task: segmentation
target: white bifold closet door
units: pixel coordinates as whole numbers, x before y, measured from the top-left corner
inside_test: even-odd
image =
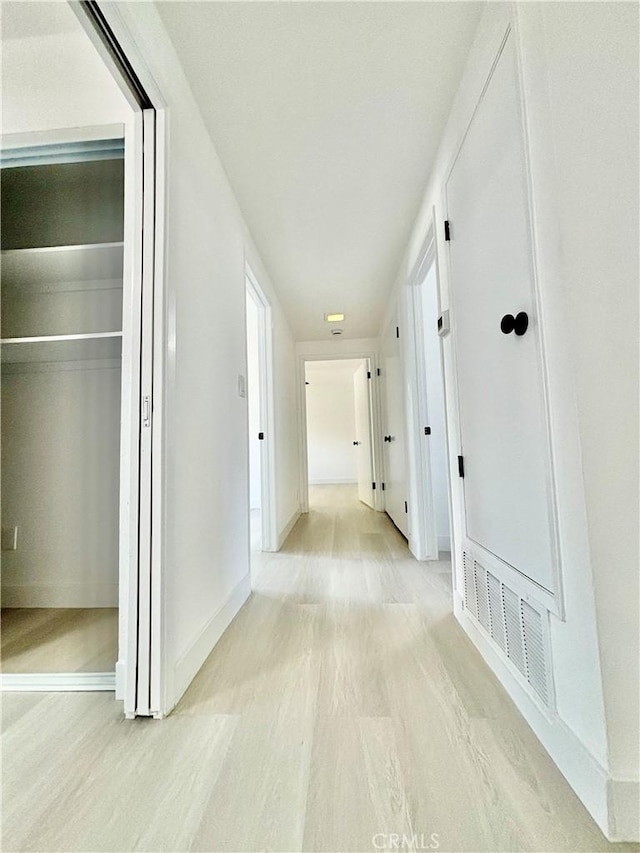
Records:
[[[450,269],[464,475],[464,495],[467,537],[546,590],[553,591],[554,580],[550,459],[545,406],[541,351],[536,304],[524,131],[514,35],[509,33],[445,187],[447,210],[450,226]],[[511,329],[519,314],[522,325]],[[529,321],[524,332],[524,313]]]

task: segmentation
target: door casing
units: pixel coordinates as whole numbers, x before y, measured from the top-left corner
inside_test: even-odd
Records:
[[[257,309],[258,325],[258,357],[260,418],[265,439],[260,442],[261,510],[262,545],[261,550],[270,552],[277,551],[278,539],[276,515],[275,460],[275,413],[273,356],[272,310],[270,304],[250,266],[246,262],[245,267],[246,291],[246,299],[252,299]]]
[[[370,364],[368,368],[372,375],[370,392],[371,396],[371,424],[373,481],[377,484],[374,493],[374,509],[381,512],[384,508],[384,499],[380,485],[383,479],[381,451],[379,438],[381,434],[380,427],[381,422],[378,365],[378,354],[374,351],[347,351],[334,355],[328,355],[320,350],[318,353],[311,352],[298,355],[297,373],[298,395],[298,414],[299,482],[299,501],[301,513],[308,513],[309,507],[306,405],[305,368],[306,362],[364,359]]]

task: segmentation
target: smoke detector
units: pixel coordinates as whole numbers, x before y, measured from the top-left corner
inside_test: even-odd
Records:
[[[338,328],[333,328],[335,329],[331,329],[331,335],[334,336],[340,336],[343,334],[343,330]]]

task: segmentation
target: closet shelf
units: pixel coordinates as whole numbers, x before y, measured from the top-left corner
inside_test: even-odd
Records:
[[[53,287],[72,282],[88,282],[122,280],[123,274],[123,242],[2,250],[1,255],[1,271],[3,288],[24,290],[45,287]]]
[[[10,364],[56,362],[67,362],[89,360],[117,359],[121,357],[122,341],[122,332],[104,332],[100,333],[60,335],[16,338],[5,338],[0,341],[2,351],[1,355],[3,364]]]

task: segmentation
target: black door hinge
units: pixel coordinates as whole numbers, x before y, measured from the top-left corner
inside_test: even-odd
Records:
[[[408,504],[406,500],[404,503],[405,513],[408,513]]]
[[[264,441],[264,431],[263,433],[262,431],[258,433],[258,439],[262,441],[263,439]]]
[[[367,378],[369,379],[373,378],[372,377],[371,371],[367,371]]]
[[[380,376],[381,374],[381,369],[379,368],[377,368],[376,373],[377,376]]]
[[[427,436],[431,434],[431,428],[427,426],[427,427],[424,428],[424,434]]]
[[[385,489],[385,483],[383,482],[381,482],[381,490],[384,491]]]
[[[372,482],[372,490],[376,490],[376,483],[374,482]]]
[[[465,475],[464,470],[464,461],[463,456],[458,456],[458,469],[459,477],[463,479]]]
[[[399,338],[400,336],[399,326],[396,326],[396,337]]]
[[[444,237],[445,241],[450,241],[451,237],[450,236],[450,224],[448,220],[444,220]]]

